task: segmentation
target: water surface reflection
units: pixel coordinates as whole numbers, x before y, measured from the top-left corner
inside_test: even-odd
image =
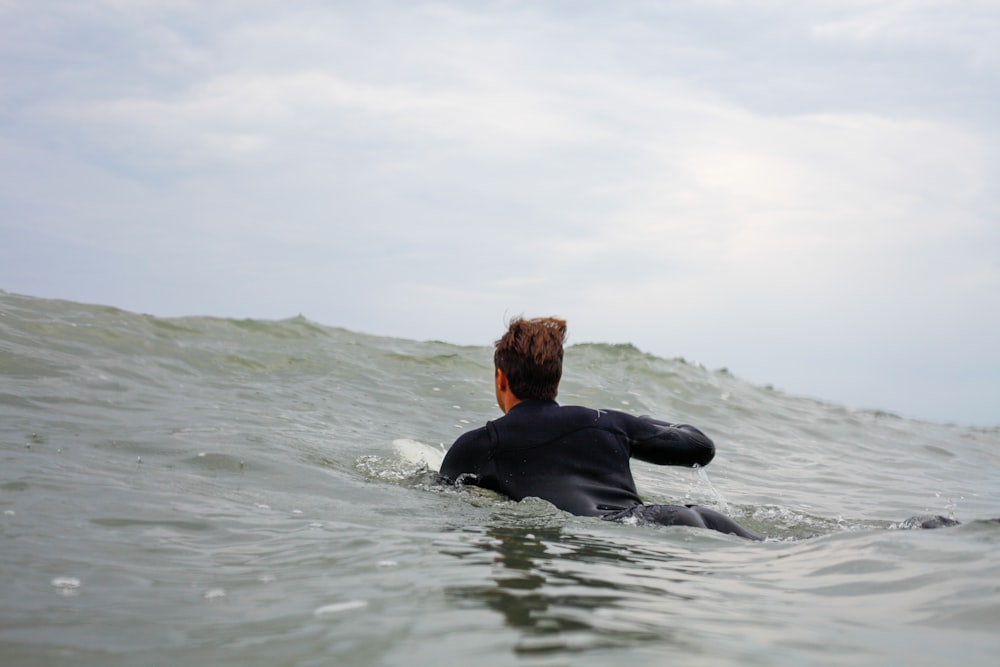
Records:
[[[653,642],[685,647],[685,652],[696,648],[674,621],[701,596],[696,582],[707,574],[705,565],[691,560],[691,551],[683,548],[672,553],[668,544],[622,544],[602,535],[574,533],[559,526],[489,525],[472,540],[473,549],[453,555],[481,565],[485,557],[491,568],[489,582],[448,587],[445,592],[459,604],[477,608],[484,606],[501,614],[506,625],[522,633],[515,650],[519,653],[538,653],[587,650],[597,647],[646,645]]]

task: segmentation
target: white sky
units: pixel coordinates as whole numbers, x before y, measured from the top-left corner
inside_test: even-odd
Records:
[[[153,314],[281,318],[302,314],[319,322],[377,334],[488,345],[502,332],[506,316],[558,314],[569,319],[571,341],[630,342],[661,357],[680,356],[797,394],[933,420],[1000,424],[1000,3],[992,0],[628,1],[352,2],[233,0],[0,0],[0,290],[105,304]]]

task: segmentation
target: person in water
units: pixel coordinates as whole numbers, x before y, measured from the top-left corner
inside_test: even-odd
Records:
[[[639,497],[629,464],[631,457],[654,464],[692,467],[707,465],[715,456],[714,442],[698,429],[687,424],[673,424],[645,416],[639,417],[619,411],[560,405],[555,401],[561,379],[566,321],[552,317],[527,320],[516,317],[496,344],[494,355],[496,397],[503,416],[459,437],[446,454],[439,471],[443,483],[470,484],[489,489],[517,501],[527,497],[538,497],[571,514],[638,523],[702,527],[755,540],[763,539],[717,511],[697,505],[646,505]]]

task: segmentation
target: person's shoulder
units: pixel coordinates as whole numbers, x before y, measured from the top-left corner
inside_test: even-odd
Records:
[[[573,417],[598,423],[610,423],[622,421],[637,420],[637,416],[614,409],[597,408],[575,405],[559,406],[564,415]]]
[[[451,447],[474,447],[488,445],[490,441],[490,436],[489,431],[491,422],[488,422],[484,425],[465,432],[458,437]]]

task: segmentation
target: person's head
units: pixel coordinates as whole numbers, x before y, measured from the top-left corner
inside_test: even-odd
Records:
[[[496,342],[494,356],[497,381],[498,401],[505,412],[507,408],[500,396],[502,382],[518,401],[530,399],[555,399],[562,373],[563,345],[566,333],[566,321],[552,317],[527,320],[518,317],[511,320],[507,332]]]

